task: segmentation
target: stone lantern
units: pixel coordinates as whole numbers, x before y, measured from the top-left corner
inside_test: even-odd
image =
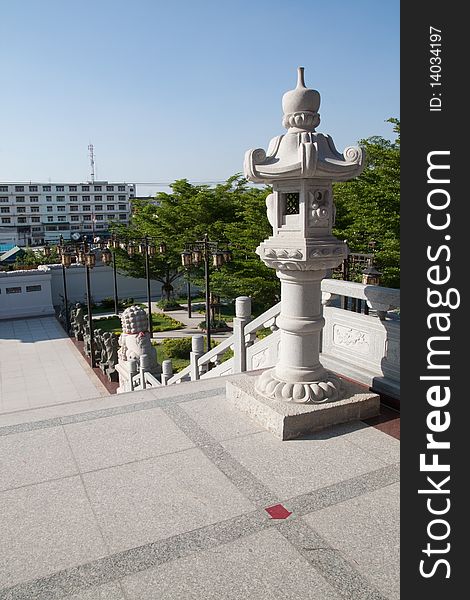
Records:
[[[319,110],[320,98],[318,91],[306,88],[304,80],[304,68],[299,66],[297,87],[282,96],[283,124],[288,133],[272,138],[266,153],[263,149],[250,150],[245,154],[244,171],[248,181],[272,185],[273,191],[266,200],[268,218],[274,233],[257,248],[257,253],[266,265],[275,269],[281,283],[281,313],[277,321],[280,332],[279,358],[275,367],[266,371],[258,378],[255,388],[263,396],[301,404],[320,403],[343,398],[342,384],[339,376],[325,370],[319,360],[321,330],[324,325],[321,298],[321,282],[327,271],[340,265],[348,252],[347,245],[332,235],[335,215],[332,188],[333,181],[346,181],[359,175],[364,168],[364,153],[360,147],[347,147],[342,154],[337,151],[330,136],[315,131],[320,122]]]

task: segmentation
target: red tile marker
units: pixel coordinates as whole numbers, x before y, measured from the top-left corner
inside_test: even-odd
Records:
[[[278,504],[272,506],[265,509],[272,519],[285,519],[289,517],[292,513],[293,512],[288,511],[282,504]]]

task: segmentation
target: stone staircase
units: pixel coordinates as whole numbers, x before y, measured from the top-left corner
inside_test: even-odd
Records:
[[[400,393],[399,382],[400,378],[399,363],[400,323],[398,310],[400,306],[400,291],[395,289],[325,278],[322,283],[324,327],[322,336],[321,357],[323,365],[339,374],[396,399]],[[251,300],[247,297],[236,298],[236,315],[233,322],[233,334],[208,352],[204,352],[204,335],[193,335],[189,366],[174,375],[171,361],[163,361],[162,376],[158,379],[146,370],[145,359],[138,365],[134,363],[131,370],[121,364],[117,365],[122,389],[129,391],[207,379],[275,366],[278,357],[280,336],[276,321],[280,313],[280,302],[256,318],[251,318]],[[228,350],[233,350],[233,357],[223,361]],[[356,310],[345,310],[346,299],[350,299],[349,304]]]
[[[282,442],[232,407],[226,399],[224,376],[1,415],[0,427],[0,453],[4,458],[0,478],[2,494],[0,561],[0,598],[149,600],[157,598],[240,598],[249,588],[251,597],[263,600],[279,597],[337,600],[341,597],[398,599],[397,576],[399,441],[359,420],[292,442]]]

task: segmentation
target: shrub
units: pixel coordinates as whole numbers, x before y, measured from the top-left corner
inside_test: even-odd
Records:
[[[230,348],[225,351],[225,353],[220,357],[220,361],[221,363],[226,361],[230,359],[234,356],[234,352],[233,349]]]
[[[164,353],[167,358],[174,358],[189,359],[192,343],[192,337],[185,337],[183,338],[167,338],[163,341],[161,345]]]
[[[157,306],[163,310],[178,310],[183,307],[174,300],[162,300],[164,299],[157,301]]]
[[[161,300],[157,302],[157,306],[164,311],[175,310],[181,309],[182,307],[179,303],[174,300],[161,299]]]
[[[184,324],[177,320],[167,315],[159,313],[153,313],[153,317],[154,331],[167,331],[184,328]]]
[[[227,326],[227,323],[223,320],[214,320],[210,322],[210,325],[211,329],[223,330],[227,330],[231,329]],[[206,322],[205,320],[200,322],[198,326],[200,329],[205,330],[206,328]]]
[[[110,297],[105,297],[100,303],[101,307],[107,309],[114,309],[114,298]]]

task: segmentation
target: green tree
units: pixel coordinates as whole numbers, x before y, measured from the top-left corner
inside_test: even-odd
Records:
[[[162,283],[163,294],[170,300],[175,280],[186,274],[181,265],[181,253],[187,245],[201,239],[206,232],[210,239],[220,241],[222,247],[229,246],[233,252],[233,261],[211,273],[211,290],[223,298],[231,300],[240,295],[252,296],[255,311],[262,311],[278,301],[280,286],[274,270],[265,266],[255,251],[260,242],[271,235],[272,231],[267,219],[265,201],[270,189],[251,186],[241,175],[237,174],[217,186],[193,185],[184,179],[173,182],[170,193],[160,192],[151,200],[136,200],[133,205],[133,218],[130,226],[115,224],[113,230],[121,237],[138,241],[147,235],[158,242],[166,242],[166,252],[151,259],[151,277]],[[376,242],[376,263],[382,272],[384,285],[399,286],[399,121],[390,119],[398,138],[392,142],[380,137],[372,137],[362,141],[368,156],[367,166],[361,176],[352,181],[334,184],[334,192],[337,209],[335,233],[340,239],[347,239],[352,252],[369,252],[369,241]],[[136,277],[145,277],[145,264],[142,256],[128,257],[124,251],[117,250],[117,269]],[[190,276],[193,282],[203,288],[203,269],[193,269]]]
[[[201,239],[207,233],[210,239],[221,242],[221,248],[230,247],[233,252],[233,261],[216,272],[211,273],[211,290],[226,299],[232,299],[239,295],[250,295],[259,309],[266,308],[276,301],[279,291],[278,281],[273,270],[266,267],[255,253],[256,246],[272,232],[266,217],[265,199],[269,189],[252,187],[239,175],[235,175],[222,184],[213,187],[191,184],[186,180],[178,180],[172,184],[170,193],[162,192],[157,194],[154,200],[139,200],[134,203],[132,223],[129,227],[116,224],[112,230],[121,237],[137,240],[147,235],[158,241],[165,241],[167,249],[164,256],[157,255],[151,262],[152,279],[161,281],[169,299],[175,278],[186,275],[181,265],[181,253],[187,245]],[[142,256],[130,258],[122,251],[117,252],[118,269],[136,277],[144,276],[145,272]],[[203,269],[192,269],[191,278],[198,285],[203,286]]]
[[[159,243],[166,240],[160,236],[156,220],[156,207],[154,203],[148,201],[138,200],[133,205],[133,218],[130,227],[117,223],[113,224],[110,230],[122,240],[132,241],[136,243],[134,256],[130,257],[125,249],[117,248],[115,252],[117,270],[134,278],[146,278],[146,265],[144,255],[138,252],[138,244],[148,235],[150,244],[156,242],[156,252],[154,256],[149,257],[149,271],[151,280],[159,281],[162,285],[162,295],[165,299],[170,300],[174,289],[173,284],[179,275],[179,264],[180,260],[173,243],[167,243],[167,248],[163,254],[159,250]]]
[[[15,261],[15,265],[18,269],[23,266],[33,267],[45,264],[55,264],[60,263],[59,255],[56,246],[50,246],[50,254],[47,258],[41,250],[35,250],[29,247],[23,249],[22,255],[17,257]]]
[[[367,152],[367,165],[362,174],[354,180],[334,185],[334,194],[336,206],[336,221],[334,234],[341,239],[346,239],[351,252],[370,252],[369,242],[375,242],[375,257],[376,265],[383,274],[382,281],[383,285],[391,287],[399,287],[400,267],[400,247],[399,243],[400,225],[400,127],[398,119],[389,119],[397,136],[394,142],[377,136],[371,137],[360,142]]]

